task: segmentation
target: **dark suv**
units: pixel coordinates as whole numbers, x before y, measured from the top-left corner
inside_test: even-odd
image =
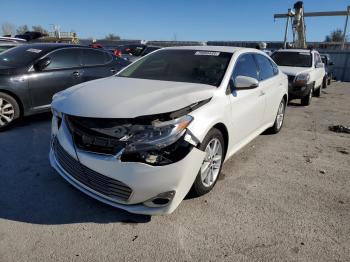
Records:
[[[47,111],[49,110],[53,94],[77,84],[95,79],[111,76],[130,63],[124,59],[118,58],[106,51],[82,46],[62,44],[27,44],[10,49],[0,54],[0,130],[8,125],[14,120],[19,117]]]

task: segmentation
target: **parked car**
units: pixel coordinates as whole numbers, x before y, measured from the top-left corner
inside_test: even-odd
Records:
[[[324,86],[331,85],[331,82],[334,77],[333,68],[334,64],[329,54],[321,54],[321,59],[325,66],[326,75],[327,79],[327,85]]]
[[[280,69],[288,76],[289,86],[289,99],[301,99],[301,104],[305,106],[310,104],[313,96],[319,97],[321,94],[321,89],[326,87],[326,76],[325,67],[322,61],[319,53],[315,50],[293,49],[282,49],[275,52],[271,55],[272,59],[276,62]]]
[[[10,49],[0,54],[0,129],[6,127],[19,117],[33,114],[48,111],[54,94],[76,84],[112,75],[130,63],[130,62],[117,58],[108,52],[80,46],[61,44],[26,44]]]
[[[163,214],[173,212],[192,187],[194,194],[201,195],[209,192],[214,186],[218,178],[223,162],[261,133],[268,129],[273,133],[278,133],[282,128],[288,95],[288,79],[268,56],[259,50],[229,47],[201,46],[199,47],[182,47],[161,49],[138,60],[114,76],[75,86],[55,95],[53,100],[52,143],[50,158],[52,167],[71,184],[88,195],[107,204],[135,213],[148,214]]]
[[[26,43],[26,41],[22,39],[9,37],[0,37],[0,53],[2,53],[4,51],[19,45]]]
[[[162,47],[148,45],[142,44],[133,44],[129,45],[123,45],[118,47],[114,50],[114,54],[117,56],[127,60],[133,62],[137,60],[141,57],[161,48]]]

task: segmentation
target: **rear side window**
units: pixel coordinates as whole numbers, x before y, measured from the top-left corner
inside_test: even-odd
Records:
[[[264,80],[272,77],[275,75],[274,70],[272,64],[268,58],[263,55],[257,54],[253,55],[255,56],[259,69],[259,81],[263,81]]]
[[[233,72],[232,78],[233,80],[238,76],[245,76],[254,78],[258,80],[258,72],[257,67],[252,55],[250,54],[247,54],[240,56],[237,61]]]
[[[82,52],[82,62],[84,66],[91,66],[102,65],[108,63],[107,59],[111,59],[110,58],[105,52],[99,50],[93,49],[83,49]]]
[[[44,70],[61,69],[79,67],[80,65],[80,55],[79,57],[80,50],[76,48],[72,48],[70,49],[66,49],[58,50],[48,55],[48,56],[51,60],[50,64]]]

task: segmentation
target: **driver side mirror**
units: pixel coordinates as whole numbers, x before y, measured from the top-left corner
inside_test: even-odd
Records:
[[[35,71],[41,71],[45,69],[49,64],[50,66],[51,60],[49,57],[44,57],[46,58],[41,59],[35,63],[33,67],[34,67]]]
[[[315,68],[324,68],[324,63],[317,63],[315,66]]]
[[[239,89],[251,89],[255,88],[259,86],[259,83],[257,79],[251,77],[245,76],[237,76],[234,80],[233,84],[234,88]]]

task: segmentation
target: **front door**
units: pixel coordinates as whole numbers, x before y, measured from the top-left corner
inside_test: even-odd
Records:
[[[40,71],[36,71],[30,72],[28,76],[29,88],[31,97],[32,107],[34,109],[44,109],[50,106],[54,94],[81,82],[81,79],[84,72],[81,68],[80,57],[80,48],[66,48],[64,49],[57,50],[45,56],[50,58],[51,62],[47,67]]]
[[[253,134],[257,132],[261,128],[263,121],[265,106],[265,97],[262,89],[259,85],[257,88],[242,90],[235,90],[234,87],[230,96],[232,112],[232,127],[230,138],[232,138],[233,146],[238,146],[242,143],[253,138]],[[244,54],[238,58],[232,74],[232,83],[237,76],[246,76],[258,79],[258,71],[257,66],[252,54]]]

